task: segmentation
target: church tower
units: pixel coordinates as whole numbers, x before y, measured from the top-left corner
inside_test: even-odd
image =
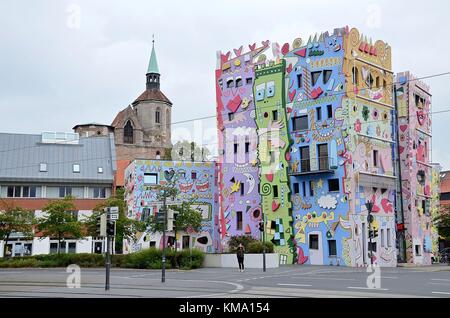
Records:
[[[171,113],[172,103],[163,93],[160,88],[160,73],[157,60],[154,39],[153,41],[151,54],[146,74],[146,89],[134,102],[118,114],[111,125],[114,129],[117,156],[119,160],[148,159],[156,159],[163,158],[166,152],[172,148],[171,137]]]

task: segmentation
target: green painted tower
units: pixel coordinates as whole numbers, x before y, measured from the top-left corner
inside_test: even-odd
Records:
[[[296,250],[292,243],[292,218],[288,172],[288,161],[286,156],[289,152],[290,141],[289,140],[285,98],[284,94],[285,62],[283,59],[280,63],[271,65],[267,67],[261,65],[255,72],[255,81],[253,90],[255,102],[256,114],[255,118],[259,136],[258,151],[258,157],[260,161],[260,189],[262,209],[266,220],[265,230],[267,234],[265,239],[274,243],[275,250],[280,256],[280,264],[293,264],[296,259]]]

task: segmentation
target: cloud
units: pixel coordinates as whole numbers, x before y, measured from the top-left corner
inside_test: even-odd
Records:
[[[329,195],[321,196],[318,200],[318,204],[321,208],[328,209],[335,209],[337,204],[337,201],[335,197],[331,195],[327,194]]]

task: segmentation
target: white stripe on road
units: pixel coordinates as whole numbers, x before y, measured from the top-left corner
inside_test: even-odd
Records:
[[[432,291],[433,294],[439,294],[450,295],[450,292],[436,292]]]
[[[361,289],[366,290],[381,291],[387,291],[390,289],[381,288],[377,288],[361,287],[350,287],[352,286],[346,288],[353,289]]]
[[[450,279],[430,279],[433,281],[446,281],[450,282]]]
[[[381,276],[382,279],[398,279],[398,277],[393,277],[385,276]]]
[[[286,284],[279,283],[276,285],[281,286],[289,286],[304,287],[310,287],[313,285],[303,284],[290,284],[286,283]]]

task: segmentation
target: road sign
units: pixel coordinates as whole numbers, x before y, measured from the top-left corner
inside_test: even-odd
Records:
[[[117,207],[110,207],[109,209],[109,213],[112,214],[118,214],[119,212],[119,208]]]
[[[118,220],[119,219],[119,215],[117,214],[110,214],[109,219],[110,220]]]

